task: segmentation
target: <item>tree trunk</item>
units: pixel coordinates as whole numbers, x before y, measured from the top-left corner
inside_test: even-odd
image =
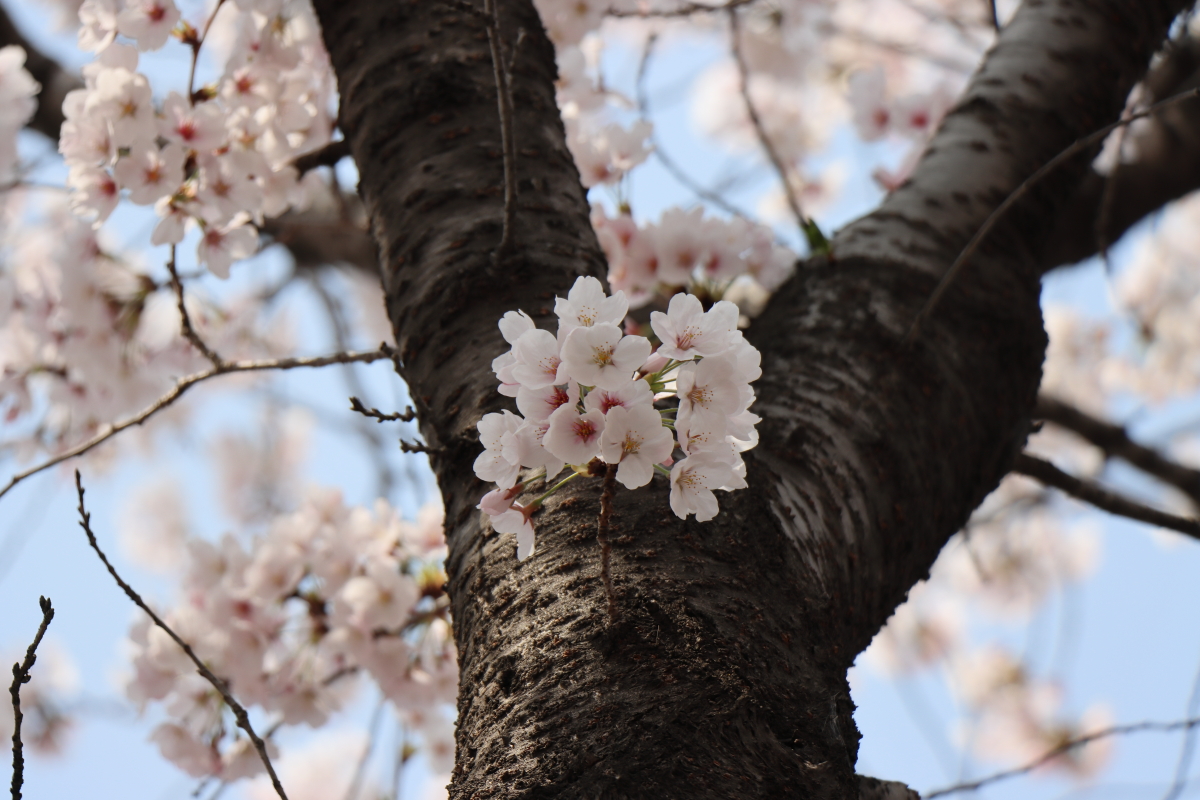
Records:
[[[991,211],[1028,175],[1079,137],[1114,119],[1185,0],[1030,0],[1021,8],[936,136],[911,181],[833,239],[833,256],[804,262],[746,333],[763,354],[763,376],[757,386],[762,444],[747,455],[750,489],[721,496],[722,512],[709,524],[678,520],[668,509],[666,481],[615,495],[612,568],[620,614],[610,620],[598,572],[599,481],[573,483],[538,512],[538,553],[518,565],[511,536],[496,536],[474,508],[485,488],[472,474],[480,416],[505,407],[489,363],[506,348],[495,325],[504,311],[521,308],[552,329],[552,300],[582,274],[604,277],[605,266],[554,101],[555,57],[530,0],[499,0],[503,39],[515,48],[513,90],[518,194],[512,256],[495,257],[504,215],[503,159],[493,70],[483,15],[462,0],[315,1],[342,94],[341,122],[359,169],[401,360],[446,505],[449,583],[460,662],[458,750],[450,797],[475,798],[858,798],[857,741],[845,671],[985,495],[994,488],[1026,441],[1045,345],[1038,304],[1041,255],[1060,210],[1089,165],[1086,156],[1050,176],[1005,218],[960,276],[910,347],[901,341],[937,280]]]

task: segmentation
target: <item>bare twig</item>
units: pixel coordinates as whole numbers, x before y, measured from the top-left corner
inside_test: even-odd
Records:
[[[968,260],[974,255],[984,238],[988,236],[1008,210],[1026,195],[1028,191],[1056,168],[1100,141],[1115,129],[1128,125],[1137,120],[1153,115],[1163,108],[1200,96],[1200,88],[1194,88],[1173,95],[1139,112],[1130,115],[1108,125],[1078,140],[1060,152],[1018,185],[988,217],[941,278],[934,290],[917,315],[904,339],[904,345],[911,344],[918,334],[922,323],[927,319]]]
[[[327,356],[291,358],[250,361],[222,362],[221,366],[193,374],[180,379],[174,387],[140,412],[110,426],[92,438],[37,465],[13,476],[0,491],[0,499],[22,481],[47,469],[88,452],[124,430],[140,425],[160,411],[172,404],[191,387],[216,376],[235,373],[322,367],[334,364],[357,362],[368,363],[394,357],[390,348],[375,351],[339,353]]]
[[[1184,739],[1180,752],[1172,782],[1161,800],[1176,800],[1182,792],[1188,780],[1188,776],[1196,742],[1196,728],[1189,727],[1185,732]],[[1193,686],[1188,702],[1186,715],[1189,719],[1195,717],[1200,710],[1200,670],[1193,679]]]
[[[387,700],[386,696],[381,696],[373,712],[368,725],[368,737],[356,766],[350,783],[343,800],[356,800],[360,792],[363,781],[366,774],[366,768],[374,747],[375,742],[378,737],[380,724],[383,717],[382,713],[386,705]]]
[[[380,423],[389,421],[410,422],[415,418],[415,412],[411,406],[407,406],[404,412],[385,413],[373,407],[366,407],[359,398],[354,395],[349,398],[351,410],[355,411],[367,417],[376,419]]]
[[[922,795],[923,800],[931,800],[935,798],[963,792],[972,791],[1002,780],[1027,774],[1066,753],[1091,742],[1113,736],[1150,731],[1169,732],[1180,730],[1189,730],[1200,725],[1200,717],[1170,722],[1159,722],[1153,721],[1110,727],[1063,742],[1024,766],[999,772],[974,781],[962,783],[929,792]]]
[[[1118,175],[1121,169],[1121,155],[1130,129],[1127,125],[1117,132],[1116,156],[1110,171],[1104,178],[1104,182],[1100,200],[1100,204],[1094,228],[1097,251],[1100,255],[1107,272],[1111,275],[1112,269],[1108,252],[1110,242],[1106,233],[1110,225],[1117,192]]]
[[[198,672],[215,688],[234,714],[238,725],[252,741],[279,797],[283,800],[287,800],[286,794],[273,767],[264,742],[254,730],[246,710],[234,697],[225,682],[216,676],[196,654],[190,645],[185,641],[152,610],[129,584],[122,579],[99,546],[90,525],[90,513],[85,510],[84,493],[80,472],[75,470],[75,479],[79,504],[80,526],[84,531],[90,545],[115,581],[133,603],[149,616],[156,626],[165,632],[184,652],[196,667]]]
[[[512,247],[512,238],[515,219],[517,182],[515,175],[515,165],[516,153],[514,135],[512,94],[509,80],[511,64],[506,68],[498,8],[496,0],[484,0],[484,12],[487,16],[486,26],[497,92],[497,101],[500,123],[504,178],[504,213],[501,239],[496,250],[496,259],[503,259]]]
[[[189,103],[194,105],[197,95],[194,89],[194,82],[199,53],[213,23],[225,0],[217,0],[217,1],[201,32],[197,35],[196,31],[189,25],[185,26],[185,36],[181,37],[181,41],[192,49],[187,86]]]
[[[351,156],[349,142],[345,139],[331,141],[317,149],[302,155],[293,160],[292,164],[302,176],[312,169],[325,166],[332,167],[344,158]]]
[[[1133,442],[1124,427],[1096,418],[1077,408],[1055,398],[1041,394],[1035,407],[1034,416],[1071,431],[1104,452],[1105,456],[1120,458],[1138,469],[1175,487],[1185,494],[1200,510],[1200,470],[1184,466],[1168,458],[1155,449]]]
[[[438,448],[431,448],[426,444],[419,442],[411,442],[401,439],[399,442],[400,450],[404,453],[424,453],[431,454],[435,452]]]
[[[995,31],[999,32],[1001,30],[1001,26],[998,15],[996,0],[989,0],[990,14],[991,22]]]
[[[223,359],[204,342],[195,329],[185,303],[184,287],[177,271],[176,262],[176,244],[171,244],[170,249],[170,255],[166,266],[170,274],[170,282],[175,293],[177,301],[177,305],[181,318],[181,331],[184,338],[218,369],[223,365]]]
[[[11,792],[12,800],[21,800],[22,794],[24,760],[23,755],[23,743],[21,737],[21,727],[23,719],[20,703],[20,687],[31,680],[30,672],[36,661],[36,650],[54,616],[54,611],[50,599],[43,596],[38,599],[43,617],[32,643],[28,646],[23,663],[14,663],[12,668],[13,680],[10,686],[10,693],[14,715],[14,727],[12,736],[13,768],[11,783]]]
[[[1083,501],[1110,513],[1182,533],[1200,540],[1200,521],[1170,514],[1150,507],[1112,491],[1094,482],[1081,479],[1064,472],[1048,461],[1023,453],[1017,457],[1013,471],[1033,478],[1048,486],[1054,487]]]
[[[649,139],[653,154],[673,177],[698,197],[722,209],[731,215],[753,223],[758,222],[748,214],[727,200],[719,193],[701,185],[689,175],[671,158],[667,154],[655,134],[651,132]],[[642,54],[636,79],[636,98],[639,115],[644,119],[649,119],[650,113],[649,100],[645,84],[649,65],[657,39],[657,34],[651,34],[647,38]]]
[[[606,464],[603,482],[597,532],[597,539],[601,547],[601,568],[600,575],[607,599],[607,611],[610,624],[615,624],[618,618],[619,610],[611,576],[611,543],[608,536],[612,512],[612,503],[615,493],[616,472],[619,464]]]
[[[812,254],[828,253],[829,243],[814,222],[804,214],[789,176],[787,168],[767,133],[751,97],[749,89],[749,70],[742,51],[740,41],[740,28],[737,7],[731,5],[728,9],[730,28],[731,51],[739,74],[739,90],[745,104],[748,116],[759,140],[782,184],[788,206],[807,242]]]
[[[611,9],[606,12],[606,16],[617,18],[665,18],[684,17],[704,13],[710,13],[728,11],[757,2],[757,0],[729,0],[721,5],[711,5],[695,2],[686,2],[673,9],[665,10],[644,10],[624,11]]]

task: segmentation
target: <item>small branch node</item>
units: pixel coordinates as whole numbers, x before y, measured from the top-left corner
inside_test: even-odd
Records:
[[[407,406],[404,412],[385,413],[373,407],[366,407],[358,397],[350,396],[350,409],[367,417],[375,419],[381,423],[391,421],[410,422],[417,416],[411,406]]]
[[[10,693],[14,715],[14,727],[12,736],[13,770],[11,785],[12,800],[21,800],[22,794],[24,758],[21,731],[23,716],[20,704],[20,687],[31,680],[31,670],[36,661],[36,651],[55,613],[49,598],[43,596],[38,599],[43,618],[33,640],[27,649],[23,662],[13,664],[12,670],[13,680],[10,686]]]

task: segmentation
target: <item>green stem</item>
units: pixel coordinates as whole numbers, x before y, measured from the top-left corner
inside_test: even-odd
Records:
[[[579,473],[573,471],[570,475],[558,483],[542,495],[537,498],[533,501],[533,504],[540,506],[544,500],[550,496],[563,486],[578,477],[579,477]]]

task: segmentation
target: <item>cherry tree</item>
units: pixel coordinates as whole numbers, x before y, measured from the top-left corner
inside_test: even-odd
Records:
[[[307,419],[297,404],[265,414],[261,438],[227,435],[213,451],[231,532],[216,540],[193,532],[175,483],[146,485],[118,527],[141,562],[175,576],[179,597],[159,608],[108,567],[145,616],[131,628],[128,700],[164,716],[150,736],[166,759],[217,788],[252,777],[259,796],[328,796],[320,769],[275,771],[277,730],[327,725],[369,683],[410,734],[396,764],[420,751],[454,797],[713,797],[905,798],[916,794],[900,783],[855,772],[859,739],[846,671],[865,650],[878,670],[904,674],[943,663],[974,725],[966,747],[1016,772],[1043,767],[1085,776],[1100,770],[1119,727],[1102,706],[1067,714],[1059,684],[1035,676],[1010,649],[968,645],[966,603],[1003,617],[1026,617],[1095,563],[1095,538],[1060,501],[1062,492],[1108,512],[1199,538],[1200,469],[1137,441],[1108,415],[1191,395],[1198,384],[1192,254],[1196,43],[1186,1],[762,0],[693,3],[676,0],[432,0],[349,4],[318,0],[88,0],[56,4],[89,62],[77,73],[36,48],[5,15],[0,21],[0,179],[5,180],[0,312],[1,390],[18,465],[0,497],[32,475],[64,465],[92,473],[185,427],[195,393],[223,383],[260,391],[277,372],[342,366],[353,389],[356,363],[391,363],[407,385],[411,407],[377,410],[355,393],[346,423],[375,445],[388,425],[416,424],[399,446],[429,463],[441,498],[403,512],[387,495],[401,477],[374,446],[382,495],[371,508],[349,505],[335,487],[298,490]],[[693,42],[718,43],[720,54],[692,79],[694,124],[717,146],[758,158],[773,181],[751,211],[730,187],[704,185],[657,131],[644,78],[657,56]],[[1142,243],[1112,283],[1126,320],[1094,320],[1038,302],[1043,276],[1111,248],[1140,220],[1164,207],[1162,229]],[[295,283],[309,286],[333,329],[329,352],[305,356],[271,305]],[[701,202],[644,216],[636,188],[643,164],[658,162]],[[820,219],[854,181],[883,190],[878,206],[834,232]],[[1175,494],[1151,503],[1098,480],[1118,458]],[[888,144],[849,176],[819,157],[844,138]],[[286,251],[291,268],[275,285],[247,280],[263,248]],[[26,692],[41,743],[56,744],[53,696]],[[80,521],[100,561],[107,521],[91,517],[77,476]],[[118,247],[109,233],[123,214],[143,227],[134,249]],[[58,173],[43,181],[33,133],[53,143]],[[637,59],[633,91],[614,89],[620,58]],[[170,51],[185,68],[158,71],[153,58]],[[357,193],[342,188],[347,159],[357,167]],[[331,749],[342,767],[366,755]],[[361,768],[347,791],[366,792]]]

